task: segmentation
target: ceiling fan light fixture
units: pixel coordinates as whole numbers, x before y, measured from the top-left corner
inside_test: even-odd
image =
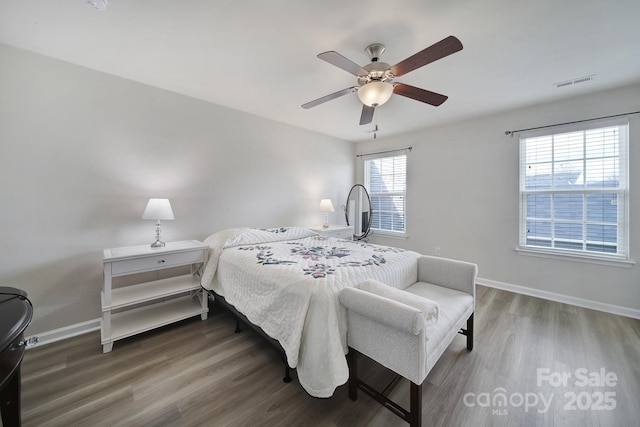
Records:
[[[108,4],[108,0],[84,0],[85,3],[89,5],[98,10],[105,10]]]
[[[362,103],[370,107],[382,105],[388,101],[393,93],[393,86],[391,83],[380,81],[372,81],[359,88],[357,94]]]

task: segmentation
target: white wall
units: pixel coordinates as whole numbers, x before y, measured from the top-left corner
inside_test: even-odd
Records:
[[[636,310],[640,310],[640,267],[637,263],[632,268],[616,267],[519,255],[513,250],[518,244],[518,137],[505,137],[505,131],[598,117],[640,110],[640,84],[593,95],[486,116],[399,137],[364,142],[355,145],[358,153],[414,146],[408,158],[407,223],[409,238],[404,240],[375,237],[371,241],[407,248],[435,256],[435,247],[440,247],[442,256],[467,260],[479,264],[479,277],[492,281],[529,288]],[[640,263],[640,190],[640,114],[630,117],[630,247],[632,259]],[[357,181],[361,181],[362,165],[357,165]]]
[[[177,220],[164,222],[163,240],[202,239],[221,229],[238,226],[318,225],[325,219],[319,209],[320,198],[332,198],[336,207],[343,203],[354,180],[353,144],[94,71],[0,44],[0,284],[26,289],[35,306],[35,318],[27,332],[28,336],[100,317],[102,248],[151,243],[154,233],[154,224],[140,219],[148,197],[169,197]],[[337,211],[330,218],[335,224],[343,220]]]
[[[359,170],[354,171],[353,144],[181,96],[0,44],[0,285],[25,288],[35,305],[35,319],[26,334],[31,335],[100,317],[99,293],[102,280],[101,248],[146,243],[153,239],[153,224],[139,219],[148,197],[170,197],[177,220],[164,222],[164,240],[201,239],[220,229],[241,225],[264,226],[323,223],[318,207],[320,198],[332,198],[337,210],[330,222],[343,223],[340,207]],[[516,255],[514,249],[518,241],[518,139],[504,136],[503,131],[639,110],[640,84],[591,96],[483,117],[408,135],[356,144],[358,153],[413,146],[409,155],[408,240],[373,239],[432,255],[439,246],[444,256],[478,262],[482,278],[640,310],[640,267],[622,268]],[[640,116],[631,117],[631,254],[639,262],[640,225],[634,220],[640,211],[640,169],[633,166],[640,164]]]

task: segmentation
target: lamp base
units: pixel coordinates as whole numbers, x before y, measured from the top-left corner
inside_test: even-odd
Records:
[[[156,241],[151,244],[151,248],[158,248],[165,247],[165,242],[160,241],[161,233],[161,224],[160,220],[156,220],[156,227],[155,229],[156,233],[155,237]]]
[[[154,242],[150,244],[151,248],[156,248],[165,247],[165,242],[159,241],[161,240],[157,240]]]

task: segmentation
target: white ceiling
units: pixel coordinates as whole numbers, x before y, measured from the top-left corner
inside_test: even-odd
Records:
[[[333,49],[362,66],[369,62],[363,48],[376,41],[388,47],[381,60],[392,65],[451,34],[459,38],[465,49],[403,76],[399,81],[450,96],[439,108],[396,95],[377,110],[374,122],[380,126],[379,138],[489,113],[640,82],[640,0],[451,0],[346,1],[342,0],[110,0],[106,11],[97,11],[80,0],[0,0],[0,42],[122,77],[350,141],[368,139],[373,125],[359,126],[361,105],[355,92],[305,111],[301,104],[356,84],[356,77],[315,57],[319,53]],[[594,81],[557,89],[552,84],[595,73]]]

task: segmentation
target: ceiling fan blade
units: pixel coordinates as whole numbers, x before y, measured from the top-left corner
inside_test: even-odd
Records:
[[[395,83],[393,93],[403,96],[422,102],[435,106],[438,106],[445,102],[448,98],[447,96],[426,90],[412,86],[401,83]]]
[[[374,113],[375,111],[375,107],[371,107],[366,105],[363,105],[363,109],[361,115],[360,121],[359,125],[364,125],[368,124],[372,122]]]
[[[459,39],[453,36],[450,36],[430,46],[393,66],[390,69],[394,76],[398,77],[423,66],[452,54],[463,49],[463,46]]]
[[[352,74],[356,76],[364,76],[369,75],[367,71],[358,65],[347,58],[334,51],[329,51],[317,55],[317,57],[327,62]]]
[[[307,109],[311,108],[328,101],[342,96],[356,91],[358,86],[353,86],[355,87],[346,88],[342,90],[325,96],[309,102],[302,105],[302,108]]]

